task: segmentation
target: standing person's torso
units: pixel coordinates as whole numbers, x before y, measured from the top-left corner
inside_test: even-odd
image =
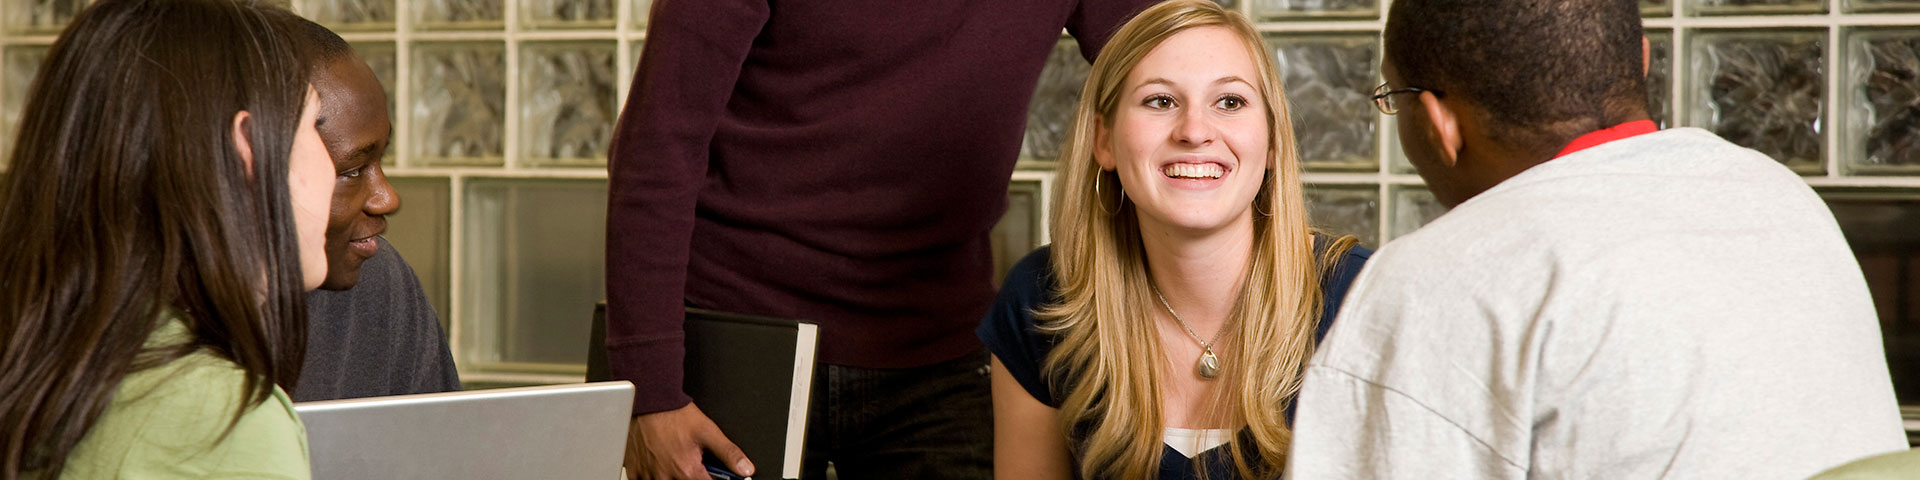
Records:
[[[1854,458],[1904,446],[1875,313],[1861,273],[1828,209],[1798,177],[1765,157],[1694,129],[1677,129],[1616,141],[1545,163],[1504,182],[1376,254],[1315,365],[1349,373],[1420,403],[1482,445],[1435,446],[1434,454],[1459,448],[1482,452],[1504,477],[1589,478],[1799,478]]]
[[[1029,103],[1044,62],[1081,6],[1069,1],[886,2],[860,0],[840,2],[775,2],[770,17],[750,49],[712,139],[705,183],[700,191],[686,286],[688,303],[705,307],[819,321],[823,328],[822,361],[860,366],[901,366],[946,358],[978,347],[967,333],[991,300],[992,250],[987,236],[1006,209],[1008,180],[1020,150]]]
[[[1027,108],[1045,58],[1052,50],[1074,5],[1064,1],[889,2],[855,1],[777,3],[749,52],[711,143],[707,184],[700,194],[700,216],[734,227],[778,232],[800,244],[850,258],[881,258],[946,247],[986,232],[1005,206],[1004,190],[1022,140]]]

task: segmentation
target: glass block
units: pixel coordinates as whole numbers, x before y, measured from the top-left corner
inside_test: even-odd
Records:
[[[612,0],[521,0],[521,20],[526,27],[539,29],[554,28],[612,28],[616,19],[615,5]]]
[[[418,276],[422,287],[444,326],[450,319],[450,196],[449,180],[445,178],[427,177],[390,177],[389,180],[402,200],[400,210],[388,216],[388,229],[382,236],[396,248]]]
[[[1865,12],[1920,12],[1920,0],[1842,0],[1845,6],[1845,10],[1850,13]]]
[[[408,4],[413,13],[415,25],[422,29],[433,30],[493,30],[502,29],[504,25],[504,0],[433,0],[422,2],[412,2]]]
[[[1046,61],[1030,104],[1025,135],[1021,150],[1023,159],[1050,162],[1057,161],[1068,136],[1083,87],[1090,70],[1090,65],[1080,53],[1076,40],[1063,39],[1058,42]]]
[[[1842,122],[1846,153],[1843,157],[1853,172],[1920,174],[1920,34],[1912,29],[1875,29],[1850,32],[1846,57],[1849,79],[1842,93],[1845,117]]]
[[[336,30],[391,30],[395,28],[396,10],[395,0],[305,0],[302,12],[307,18]]]
[[[1771,30],[1705,31],[1691,37],[1691,75],[1688,125],[1706,128],[1736,144],[1760,151],[1801,173],[1824,172],[1825,50],[1825,30]]]
[[[1791,14],[1798,13],[1825,13],[1827,9],[1825,0],[1694,0],[1689,3],[1694,14],[1715,15]]]
[[[1412,232],[1444,214],[1447,210],[1424,185],[1396,185],[1390,188],[1393,200],[1389,236],[1389,240]]]
[[[1646,17],[1661,17],[1670,16],[1673,10],[1669,0],[1640,0],[1639,3],[1642,15]]]
[[[518,179],[476,178],[466,181],[462,237],[463,303],[460,359],[480,370],[564,373],[583,372],[586,355],[582,342],[587,339],[595,302],[604,299],[604,249],[607,184],[605,180]]]
[[[505,47],[499,42],[422,43],[413,46],[411,126],[412,153],[416,165],[473,165],[498,166],[502,164],[505,114]]]
[[[77,14],[87,6],[89,0],[6,0],[4,15],[7,31],[19,33],[56,33],[63,29]]]
[[[1371,248],[1378,247],[1378,226],[1379,196],[1377,187],[1372,185],[1315,185],[1307,185],[1304,193],[1311,226],[1332,235],[1354,235],[1363,244]]]
[[[42,45],[14,45],[4,48],[4,70],[0,75],[4,75],[5,91],[0,93],[0,169],[11,161],[11,148],[18,135],[19,119],[28,100],[32,84],[50,48]]]
[[[1670,126],[1673,113],[1672,90],[1672,32],[1664,30],[1654,31],[1650,30],[1645,33],[1649,43],[1649,62],[1645,81],[1649,102],[1649,112],[1652,120],[1662,128]]]
[[[1839,224],[1860,265],[1878,313],[1889,368],[1898,400],[1903,405],[1920,404],[1920,230],[1913,227],[1920,224],[1920,193],[1909,190],[1845,189],[1824,189],[1821,193]]]
[[[636,71],[644,50],[645,40],[636,40],[631,43],[629,54],[630,62],[624,70],[622,77],[630,82],[632,73]]]
[[[566,42],[532,42],[523,44],[520,57],[520,152],[525,163],[531,165],[581,166],[604,166],[613,125],[617,118],[615,59],[617,43],[606,41],[570,41]]]
[[[995,269],[992,281],[997,289],[1009,269],[1026,255],[1041,245],[1041,234],[1046,227],[1041,209],[1044,202],[1042,182],[1034,180],[1014,180],[1009,187],[1009,208],[991,232],[991,245]]]
[[[1263,18],[1337,17],[1379,17],[1381,3],[1377,0],[1253,0],[1255,16]]]
[[[398,93],[395,86],[397,64],[395,47],[392,42],[360,42],[351,44],[355,51],[371,68],[386,94],[390,119],[398,120],[396,104]],[[390,167],[394,165],[397,157],[397,149],[389,147],[386,151],[381,163]]]
[[[653,0],[620,0],[623,1],[632,1],[631,9],[635,26],[643,29],[648,25],[653,2]]]
[[[1267,35],[1266,41],[1276,60],[1276,68],[1282,73],[1298,152],[1305,167],[1318,170],[1370,171],[1378,169],[1375,132],[1379,114],[1370,97],[1378,82],[1377,35],[1368,33],[1297,36]]]
[[[1386,137],[1386,143],[1387,157],[1391,173],[1402,174],[1414,174],[1418,172],[1411,164],[1405,152],[1399,137],[1397,122],[1390,115],[1382,125],[1381,134]]]

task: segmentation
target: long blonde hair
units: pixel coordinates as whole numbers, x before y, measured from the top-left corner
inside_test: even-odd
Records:
[[[1281,81],[1256,30],[1244,17],[1205,0],[1181,0],[1152,5],[1119,29],[1096,59],[1080,100],[1070,138],[1059,165],[1052,253],[1057,302],[1036,312],[1043,330],[1058,336],[1059,342],[1044,364],[1060,404],[1062,431],[1084,433],[1076,444],[1079,472],[1090,477],[1146,478],[1158,470],[1165,419],[1160,387],[1164,378],[1184,372],[1164,372],[1161,342],[1152,323],[1154,308],[1136,211],[1121,192],[1118,176],[1104,171],[1093,158],[1096,122],[1112,122],[1126,75],[1154,48],[1178,32],[1205,26],[1221,26],[1239,35],[1260,71],[1259,86],[1269,124],[1269,170],[1253,202],[1255,236],[1243,287],[1223,328],[1239,327],[1214,350],[1223,358],[1219,387],[1214,389],[1208,418],[1235,431],[1247,426],[1248,434],[1234,434],[1227,450],[1242,477],[1265,477],[1279,474],[1291,437],[1283,411],[1297,390],[1321,311],[1320,265],[1332,265],[1355,241],[1350,235],[1331,242],[1316,262],[1306,215],[1293,136]],[[1257,453],[1258,465],[1245,462],[1248,451]]]

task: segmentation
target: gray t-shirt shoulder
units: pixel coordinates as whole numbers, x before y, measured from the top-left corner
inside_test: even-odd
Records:
[[[1297,478],[1800,478],[1855,458],[1906,447],[1874,309],[1862,275],[1830,212],[1803,180],[1770,159],[1696,129],[1674,129],[1611,142],[1537,166],[1460,205],[1422,229],[1382,248],[1364,270],[1304,380],[1290,466]]]
[[[362,264],[360,283],[346,291],[316,290],[308,295],[309,338],[303,373],[292,396],[298,402],[460,390],[457,372],[441,325],[412,268],[384,238],[376,238],[380,251]]]

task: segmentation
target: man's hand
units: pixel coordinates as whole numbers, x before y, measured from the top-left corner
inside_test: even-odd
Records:
[[[637,416],[632,419],[624,463],[629,474],[642,479],[710,480],[702,464],[703,451],[710,451],[737,474],[748,477],[754,473],[754,467],[741,450],[730,441],[699,408],[691,403],[682,408]]]

